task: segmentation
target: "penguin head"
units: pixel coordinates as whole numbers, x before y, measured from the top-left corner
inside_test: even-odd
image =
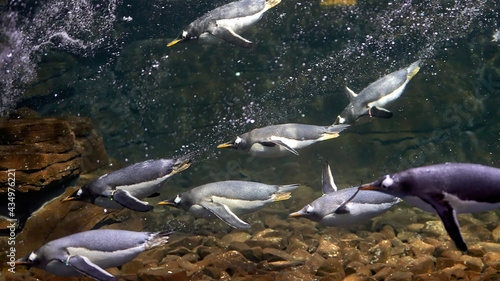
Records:
[[[405,196],[408,192],[410,185],[401,180],[401,178],[396,174],[388,174],[378,180],[368,184],[362,185],[359,188],[359,190],[375,190],[401,198]]]
[[[86,184],[76,191],[71,195],[61,200],[61,202],[74,201],[81,201],[91,203],[93,203],[95,199],[95,196],[91,193],[90,188],[90,183],[89,183],[87,184]]]
[[[158,205],[167,205],[178,208],[186,208],[184,207],[188,204],[187,203],[185,199],[184,201],[181,194],[177,194],[175,197],[159,202]]]
[[[218,145],[217,148],[229,148],[241,150],[244,150],[248,148],[248,143],[245,139],[240,137],[241,136],[237,136],[236,138],[231,141]]]
[[[301,217],[306,218],[313,221],[319,222],[323,218],[321,214],[317,211],[319,211],[317,207],[319,207],[312,204],[309,204],[305,206],[305,207],[298,211],[290,214],[289,217]]]
[[[167,47],[169,47],[181,42],[183,42],[191,40],[196,40],[198,39],[198,35],[196,35],[200,33],[197,29],[190,26],[189,25],[187,29],[182,31],[175,40],[167,44]]]
[[[40,250],[35,250],[37,251],[32,252],[26,256],[22,258],[15,261],[15,264],[18,265],[23,265],[28,267],[42,267],[43,265],[43,256],[42,256],[37,253]]]

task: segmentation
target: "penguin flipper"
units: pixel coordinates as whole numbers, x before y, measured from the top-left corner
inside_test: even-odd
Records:
[[[464,252],[468,250],[468,248],[461,234],[460,227],[458,221],[456,217],[456,213],[452,206],[448,202],[444,201],[438,201],[431,199],[421,198],[428,203],[435,209],[442,221],[444,226],[448,233],[450,237],[454,242],[458,249]]]
[[[152,198],[156,197],[160,195],[160,193],[156,192],[152,194],[146,197],[151,198]]]
[[[71,266],[81,273],[85,275],[89,276],[100,281],[116,281],[116,277],[107,272],[103,269],[90,261],[87,257],[81,256],[72,256],[67,259],[67,261],[62,261]]]
[[[391,118],[393,115],[393,113],[386,109],[377,107],[375,106],[376,107],[371,107],[369,110],[369,115],[374,117],[385,118]]]
[[[125,207],[136,211],[144,212],[149,211],[154,208],[154,207],[145,202],[140,200],[133,196],[127,191],[121,189],[117,189],[113,194],[112,197],[116,202]]]
[[[229,28],[221,26],[218,26],[211,31],[212,35],[213,35],[222,39],[225,41],[240,47],[246,48],[250,48],[253,47],[253,43],[237,34],[232,30]]]
[[[327,161],[324,164],[322,176],[322,190],[323,194],[327,194],[338,191],[336,184],[334,183],[334,179],[329,165]]]
[[[340,214],[346,214],[350,213],[350,210],[349,209],[345,204],[341,204],[341,206],[337,208],[334,212],[334,213],[339,215]]]
[[[242,220],[235,214],[225,205],[220,203],[215,203],[206,202],[199,204],[203,207],[211,212],[220,219],[231,226],[238,229],[247,229],[251,227],[250,225]]]
[[[358,94],[357,94],[352,90],[348,87],[346,85],[346,89],[349,94],[349,96],[348,96],[350,100],[352,100],[358,96]]]
[[[280,139],[276,138],[273,138],[271,141],[267,141],[274,143],[283,147],[290,152],[298,156],[299,154],[295,149],[291,147]]]

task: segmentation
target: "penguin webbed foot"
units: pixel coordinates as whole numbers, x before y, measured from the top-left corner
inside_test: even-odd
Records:
[[[118,203],[124,207],[127,208],[137,211],[144,212],[152,210],[154,207],[145,202],[138,199],[131,195],[129,192],[120,189],[118,190],[117,190],[113,193],[112,198]]]

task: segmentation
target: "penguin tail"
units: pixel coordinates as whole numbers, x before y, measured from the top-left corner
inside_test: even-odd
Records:
[[[152,233],[152,234],[149,240],[147,241],[146,246],[146,250],[162,245],[167,244],[169,241],[169,236],[174,232],[172,231],[166,231],[162,232]]]
[[[332,125],[327,127],[325,133],[328,134],[337,134],[337,137],[339,133],[343,131],[348,127],[351,125],[343,124],[341,125],[337,124],[337,119],[336,122]]]
[[[410,65],[407,69],[407,77],[408,79],[412,79],[419,71],[420,69],[419,65],[421,61],[419,60]]]
[[[293,190],[299,187],[301,185],[299,184],[291,184],[289,185],[280,185],[276,188],[278,188],[278,190],[276,194],[288,192]]]

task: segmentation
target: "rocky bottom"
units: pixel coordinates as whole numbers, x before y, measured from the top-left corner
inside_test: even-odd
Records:
[[[235,230],[216,220],[195,219],[180,210],[159,209],[152,212],[138,215],[140,219],[132,218],[138,214],[126,210],[120,212],[131,217],[121,217],[122,222],[107,224],[103,228],[151,227],[165,228],[167,224],[183,230],[173,234],[169,244],[143,253],[120,268],[109,268],[109,272],[122,280],[130,281],[141,280],[153,281],[160,280],[500,280],[500,233],[499,218],[496,212],[459,216],[462,232],[470,249],[465,253],[458,251],[436,216],[404,205],[400,205],[383,215],[365,223],[346,227],[325,227],[305,219],[288,219],[280,209],[267,208],[246,218],[253,226],[247,231]],[[3,279],[10,281],[19,280],[92,280],[87,277],[61,278],[35,268],[28,270],[20,266],[13,275],[3,269]],[[186,230],[188,224],[194,231]]]

